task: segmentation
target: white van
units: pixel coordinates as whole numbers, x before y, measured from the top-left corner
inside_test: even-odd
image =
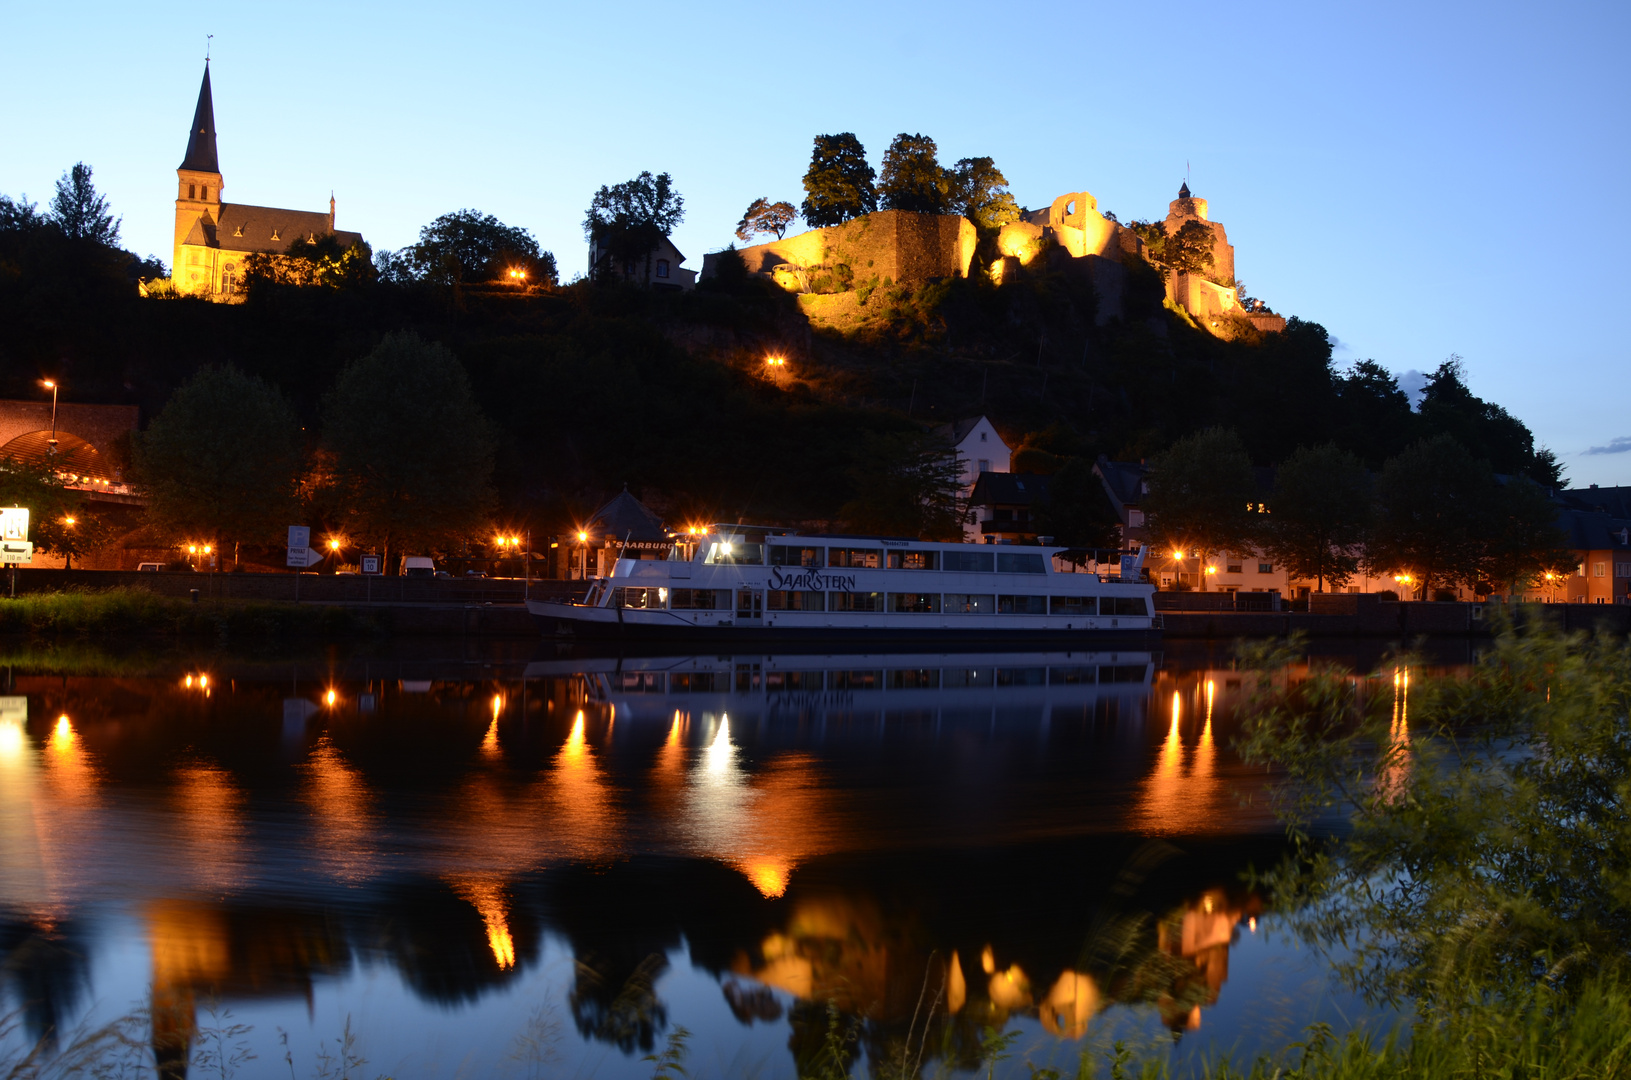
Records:
[[[433,578],[436,573],[433,558],[421,556],[406,556],[402,558],[401,573],[404,577]]]

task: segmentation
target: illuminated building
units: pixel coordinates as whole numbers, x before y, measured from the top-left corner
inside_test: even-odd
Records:
[[[331,194],[328,213],[291,210],[222,202],[223,176],[219,166],[209,66],[207,60],[184,159],[178,170],[172,278],[177,291],[223,301],[235,299],[243,286],[246,258],[254,252],[283,253],[296,243],[311,242],[332,235],[344,249],[363,243],[361,234],[335,230],[335,202]]]

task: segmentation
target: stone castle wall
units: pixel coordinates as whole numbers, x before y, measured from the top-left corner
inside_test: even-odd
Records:
[[[967,276],[977,240],[975,227],[962,216],[887,210],[869,214],[837,226],[813,230],[783,239],[739,249],[749,272],[771,276],[790,291],[808,292],[822,274],[836,275],[838,266],[845,266],[856,285],[875,276],[914,288],[940,278]],[[704,258],[703,278],[714,276],[717,252]]]

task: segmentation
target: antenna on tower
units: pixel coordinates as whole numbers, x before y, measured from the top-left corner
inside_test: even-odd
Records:
[[[208,34],[206,41],[206,64],[209,64],[211,49],[211,43],[213,38],[213,34]]]

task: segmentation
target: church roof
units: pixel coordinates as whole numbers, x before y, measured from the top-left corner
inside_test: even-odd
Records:
[[[184,159],[179,168],[204,172],[219,173],[216,137],[208,60],[203,77]]]
[[[214,247],[224,251],[252,252],[259,251],[284,252],[294,241],[325,236],[331,232],[344,248],[363,241],[360,233],[331,229],[329,214],[238,204],[221,204],[218,223],[211,224],[206,216],[196,221],[183,244],[191,246]]]
[[[667,539],[661,519],[625,489],[598,510],[586,525],[584,530],[592,537],[606,536],[618,540],[649,541]]]

